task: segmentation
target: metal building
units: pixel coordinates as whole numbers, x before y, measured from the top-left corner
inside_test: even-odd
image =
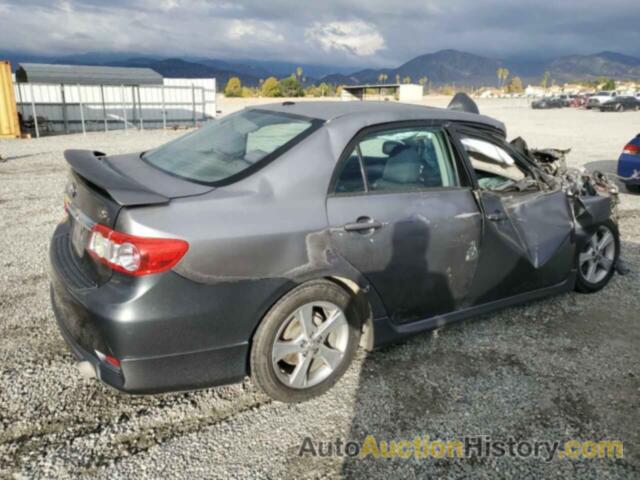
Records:
[[[132,86],[149,85],[163,85],[163,76],[148,68],[110,67],[92,66],[61,65],[22,63],[16,71],[16,83],[23,83],[63,84]]]
[[[342,86],[342,92],[341,97],[342,101],[371,99],[372,100],[394,99],[403,102],[416,102],[422,100],[423,92],[423,86],[416,84],[403,84],[396,83],[392,84],[377,84],[355,85],[346,85]]]
[[[50,133],[63,133],[136,128],[175,128],[183,126],[194,126],[216,116],[216,79],[164,79],[159,73],[147,68],[34,64],[26,63],[19,65],[15,75],[15,95],[22,122],[23,131],[37,136]]]

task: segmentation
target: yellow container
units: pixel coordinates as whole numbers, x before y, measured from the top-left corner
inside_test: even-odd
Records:
[[[16,103],[12,78],[11,66],[8,61],[0,61],[0,138],[16,138],[20,137],[20,128],[18,120]]]

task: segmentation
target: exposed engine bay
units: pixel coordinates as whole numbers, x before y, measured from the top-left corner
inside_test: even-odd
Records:
[[[566,157],[572,149],[558,149],[554,148],[538,149],[529,149],[523,138],[519,137],[511,141],[511,145],[532,161],[548,176],[553,178],[545,178],[548,180],[552,179],[560,182],[563,189],[569,196],[578,199],[585,197],[605,196],[610,198],[611,204],[611,217],[615,220],[617,216],[617,206],[619,202],[619,189],[609,178],[606,174],[597,170],[590,172],[585,169],[567,167]]]

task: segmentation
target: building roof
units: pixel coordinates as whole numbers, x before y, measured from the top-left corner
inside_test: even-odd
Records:
[[[16,82],[21,83],[43,83],[66,84],[97,85],[162,85],[163,77],[153,70],[145,68],[108,67],[98,66],[58,65],[45,64],[25,63],[19,65],[16,71]]]
[[[338,119],[348,119],[350,123],[363,126],[370,125],[374,122],[379,123],[408,120],[445,120],[478,123],[490,126],[505,132],[505,127],[503,123],[490,117],[461,111],[394,102],[376,101],[359,102],[343,101],[304,101],[302,102],[287,102],[263,105],[247,108],[254,108],[298,115],[328,121]]]
[[[382,88],[398,88],[402,85],[398,83],[393,83],[391,84],[373,84],[351,85],[343,85],[342,88],[346,90],[366,89],[371,88],[379,89]]]

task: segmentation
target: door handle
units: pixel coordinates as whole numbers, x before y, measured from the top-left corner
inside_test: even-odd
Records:
[[[366,233],[366,232],[378,229],[382,227],[381,223],[372,219],[369,217],[361,217],[354,223],[349,223],[344,225],[343,228],[345,231],[352,232],[361,232]]]
[[[491,221],[498,222],[503,221],[507,219],[507,215],[505,213],[498,211],[494,211],[496,212],[487,215],[487,219]]]

